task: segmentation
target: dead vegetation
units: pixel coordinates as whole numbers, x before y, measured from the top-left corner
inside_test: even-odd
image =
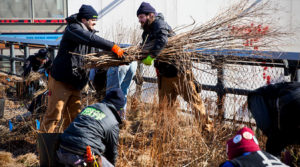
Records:
[[[178,109],[178,104],[171,108],[166,105],[164,109],[159,109],[156,101],[152,104],[148,103],[144,103],[132,96],[128,101],[127,118],[121,128],[119,140],[119,154],[116,166],[128,167],[135,166],[183,166],[187,167],[200,166],[217,166],[221,163],[226,160],[226,142],[242,125],[237,123],[226,122],[214,118],[214,128],[211,132],[203,131],[196,123],[193,116],[189,112]],[[35,120],[31,118],[30,120],[19,122],[14,122],[14,129],[11,131],[8,130],[8,123],[6,119],[0,120],[0,148],[3,152],[0,152],[0,166],[38,166],[38,162],[36,146],[36,137],[37,133],[35,125]],[[258,135],[261,148],[264,149],[266,139],[263,135]],[[95,99],[91,97],[84,98],[84,103],[92,103]],[[294,150],[293,156],[299,157],[297,150]],[[243,125],[251,126],[247,123]],[[290,147],[292,149],[297,147]]]
[[[37,156],[36,155],[32,153],[28,153],[24,155],[21,155],[15,158],[13,158],[12,154],[9,152],[0,151],[0,165],[3,167],[26,167],[37,166],[38,164]]]
[[[226,142],[236,131],[240,125],[236,124],[214,121],[214,128],[211,132],[203,131],[198,125],[191,114],[179,110],[177,105],[171,108],[167,107],[162,110],[158,109],[157,105],[141,103],[136,99],[131,99],[131,109],[120,133],[119,146],[119,157],[117,162],[117,166],[199,166],[217,166],[221,163],[226,160]]]

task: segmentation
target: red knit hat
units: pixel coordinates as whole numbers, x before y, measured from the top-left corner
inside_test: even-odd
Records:
[[[253,131],[249,128],[247,127],[243,127],[245,128],[240,129],[235,136],[227,141],[227,153],[229,160],[231,160],[241,155],[246,152],[252,152],[259,151],[260,149],[258,143],[258,141],[254,135]]]

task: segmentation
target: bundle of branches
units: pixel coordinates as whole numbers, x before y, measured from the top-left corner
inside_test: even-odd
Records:
[[[30,72],[28,76],[24,78],[24,82],[25,81],[29,82],[41,79],[44,75],[44,73],[34,72]]]
[[[3,72],[0,72],[1,83],[4,83],[5,84],[9,82],[18,82],[23,81],[23,78],[12,74],[8,74]]]
[[[42,73],[35,72],[31,72],[27,77],[23,78],[16,75],[3,73],[4,72],[0,72],[0,77],[2,78],[1,81],[9,82],[13,83],[14,82],[20,82],[27,81],[29,82],[37,80],[41,78],[44,74]]]
[[[271,1],[255,2],[248,0],[243,0],[238,3],[230,7],[206,23],[199,25],[194,23],[190,25],[180,27],[175,31],[186,31],[170,38],[166,47],[165,47],[157,58],[158,61],[169,62],[175,61],[180,62],[179,64],[184,66],[186,62],[190,62],[191,58],[196,59],[202,57],[204,51],[211,50],[221,51],[226,50],[227,52],[231,50],[236,53],[242,50],[252,50],[255,55],[263,54],[265,52],[255,52],[258,51],[274,49],[279,45],[280,40],[290,35],[277,25],[272,16],[277,7],[270,2]],[[134,46],[124,49],[128,55],[123,59],[119,59],[111,52],[102,52],[85,55],[81,55],[85,58],[85,68],[101,68],[109,66],[113,66],[129,62],[136,60],[140,60],[146,57],[143,51],[143,47],[137,46]]]

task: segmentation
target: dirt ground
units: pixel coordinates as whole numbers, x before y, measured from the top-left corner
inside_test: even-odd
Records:
[[[4,117],[0,119],[0,166],[38,166],[38,160],[36,152],[36,146],[35,133],[36,131],[32,128],[34,127],[31,119],[20,121],[16,121],[16,117],[25,113],[28,112],[25,106],[25,104],[18,101],[12,101],[6,98],[5,102],[5,106]],[[10,132],[9,125],[9,119],[13,126],[12,130]]]

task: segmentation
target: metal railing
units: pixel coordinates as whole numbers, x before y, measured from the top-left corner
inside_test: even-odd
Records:
[[[8,49],[9,47],[9,56],[5,55],[0,55],[1,60],[2,59],[6,59],[10,61],[10,74],[15,74],[16,76],[16,61],[18,61],[25,62],[25,61],[29,56],[29,49],[32,48],[48,48],[51,53],[51,59],[54,59],[56,54],[57,54],[57,50],[59,46],[59,41],[48,41],[40,40],[26,39],[18,38],[4,37],[0,37],[0,43],[4,44]],[[16,57],[15,51],[15,47],[18,46],[19,48],[24,50],[24,57],[22,58]]]

